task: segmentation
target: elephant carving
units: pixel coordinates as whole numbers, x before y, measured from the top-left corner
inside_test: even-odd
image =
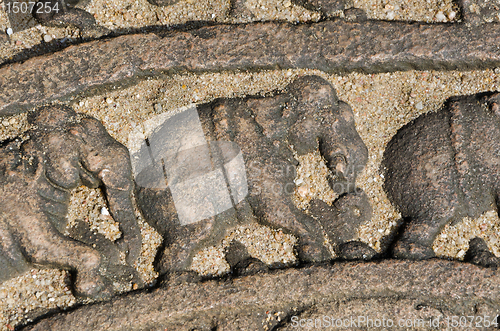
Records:
[[[25,270],[32,264],[67,269],[76,273],[75,284],[75,295],[97,299],[108,298],[113,294],[112,282],[124,278],[140,283],[133,267],[140,254],[142,240],[140,230],[134,214],[132,197],[134,184],[131,171],[128,150],[109,135],[101,123],[94,118],[75,113],[72,109],[62,106],[47,106],[29,114],[27,119],[33,128],[20,138],[1,143],[0,151],[0,248],[2,267],[0,271],[0,280],[5,280]],[[100,186],[105,190],[111,213],[120,226],[122,237],[115,242],[99,240],[99,235],[94,235],[82,223],[72,229],[74,238],[63,235],[66,225],[66,216],[70,200],[70,190],[82,184],[95,189]],[[120,252],[125,253],[128,266],[119,264]],[[93,247],[106,247],[101,252]]]
[[[136,176],[136,199],[147,221],[163,235],[165,245],[158,268],[161,274],[170,270],[186,270],[194,253],[205,247],[218,244],[229,227],[252,220],[276,228],[281,228],[299,238],[297,248],[299,260],[314,262],[329,260],[333,257],[324,244],[326,239],[335,245],[336,255],[346,259],[369,259],[375,255],[375,251],[367,245],[353,239],[360,225],[371,218],[371,207],[365,193],[355,186],[356,177],[366,164],[368,152],[354,125],[354,116],[349,106],[337,98],[336,92],[329,82],[317,76],[305,76],[297,79],[282,91],[274,91],[271,96],[251,96],[244,98],[219,99],[207,104],[197,105],[197,112],[204,135],[210,144],[222,141],[231,142],[240,147],[244,161],[249,194],[235,203],[234,207],[222,213],[191,224],[182,224],[169,187],[155,187],[155,181],[171,183],[175,178],[151,176],[152,168],[144,170]],[[319,200],[312,200],[306,211],[298,209],[293,202],[297,161],[294,155],[304,155],[319,150],[330,171],[330,185],[340,197],[331,205]],[[172,128],[159,126],[149,137],[149,142],[137,153],[146,155],[149,148]],[[165,170],[166,161],[160,162],[161,154],[156,161],[159,171]],[[159,143],[156,154],[165,152]]]
[[[500,94],[494,93],[450,98],[441,110],[422,115],[399,130],[389,143],[385,151],[382,165],[385,176],[384,186],[389,198],[398,209],[407,222],[394,246],[394,257],[420,260],[434,257],[433,242],[447,224],[455,224],[465,217],[476,218],[487,211],[497,210],[500,188],[500,146],[498,138],[500,137]],[[477,238],[471,241],[470,260],[478,264],[489,265],[496,264],[498,260],[487,248],[482,239]]]

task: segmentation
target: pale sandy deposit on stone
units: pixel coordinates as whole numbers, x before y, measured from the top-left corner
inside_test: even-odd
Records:
[[[74,226],[77,220],[82,220],[88,223],[92,231],[104,235],[108,240],[115,241],[121,237],[121,233],[119,229],[119,225],[110,214],[104,195],[101,189],[91,189],[84,186],[80,186],[72,191],[70,206],[68,212],[68,226]],[[136,214],[141,230],[143,242],[141,253],[136,269],[140,274],[142,280],[147,283],[151,283],[157,277],[157,273],[153,267],[153,262],[158,248],[162,241],[161,236],[148,224],[144,222],[138,210],[136,210]],[[125,264],[125,256],[122,256],[122,263]],[[117,290],[122,291],[118,287]]]
[[[333,175],[326,165],[326,162],[319,151],[318,149],[315,152],[300,156],[295,154],[295,158],[299,161],[299,165],[296,170],[297,174],[294,181],[296,188],[292,198],[296,207],[302,210],[307,210],[311,200],[318,199],[323,201],[330,205],[338,198],[338,194],[335,193],[330,186],[328,180]]]
[[[11,331],[18,322],[22,320],[29,319],[30,313],[34,313],[42,309],[50,309],[70,307],[76,303],[76,298],[71,294],[69,275],[66,271],[48,270],[43,270],[33,269],[20,277],[14,278],[1,284],[0,287],[0,330]]]
[[[410,21],[422,21],[430,23],[448,22],[457,21],[460,17],[460,10],[454,1],[450,0],[354,0],[354,7],[365,10],[369,19],[391,20]]]
[[[477,219],[471,219],[466,217],[459,223],[451,225],[447,225],[435,241],[433,248],[437,255],[445,257],[449,256],[453,256],[459,259],[463,259],[469,247],[469,239],[476,237],[484,238],[488,245],[495,255],[500,256],[499,243],[500,223],[498,213],[496,206],[492,206],[492,210],[485,213]]]
[[[26,113],[4,118],[0,122],[0,141],[5,141],[3,140],[11,139],[18,136],[20,132],[28,131],[29,125],[27,121],[27,114]]]
[[[295,237],[291,235],[283,233],[282,229],[273,229],[254,223],[249,225],[236,227],[230,233],[217,247],[210,247],[202,250],[197,254],[193,258],[191,269],[205,276],[219,276],[230,272],[230,267],[224,256],[224,249],[230,245],[233,240],[244,245],[251,256],[258,259],[272,267],[282,267],[291,265],[297,262],[295,254],[294,247],[297,241]]]
[[[500,71],[445,72],[431,71],[365,75],[356,73],[344,76],[329,75],[313,70],[287,70],[252,73],[222,73],[195,75],[176,75],[162,79],[151,79],[129,88],[83,99],[75,99],[70,103],[78,112],[84,112],[101,120],[114,138],[127,145],[129,133],[144,121],[161,113],[170,112],[193,103],[207,102],[219,97],[238,97],[269,92],[284,87],[299,75],[318,74],[332,82],[336,88],[340,99],[348,103],[353,110],[358,131],[369,149],[370,157],[366,168],[358,180],[358,184],[368,195],[374,211],[373,219],[360,230],[359,238],[378,249],[380,238],[392,231],[400,216],[389,203],[382,188],[383,179],[379,170],[385,145],[401,126],[423,113],[440,109],[444,101],[451,96],[498,90],[500,79]],[[86,9],[95,14],[98,23],[112,30],[139,28],[154,24],[179,24],[196,19],[206,19],[221,22],[230,22],[228,1],[182,1],[171,7],[157,8],[144,1],[96,1],[90,2]],[[0,285],[0,329],[7,330],[34,311],[41,308],[69,307],[77,301],[69,291],[67,273],[55,270],[35,270]],[[231,236],[217,247],[210,248],[197,255],[192,267],[202,273],[218,274],[226,272],[228,267],[223,257],[222,248],[236,238],[244,243],[251,255],[271,264],[278,261],[284,265],[294,263],[293,248],[296,238],[265,227],[236,228]],[[397,1],[355,0],[355,7],[365,9],[369,18],[384,19],[419,20],[431,22],[457,20],[460,16],[450,1]],[[435,243],[434,248],[439,255],[461,258],[467,248],[469,238],[478,235],[484,237],[495,254],[500,255],[500,244],[498,240],[499,220],[496,212],[488,212],[478,220],[466,220],[453,226],[448,226]],[[0,64],[20,52],[40,43],[48,36],[53,39],[64,39],[67,44],[83,36],[77,28],[46,28],[28,18],[24,23],[26,30],[13,33],[10,42],[0,45]],[[101,216],[104,205],[98,191],[79,188],[73,194],[72,217],[87,218],[95,229],[116,238],[117,234],[113,220]],[[247,3],[254,20],[315,21],[317,14],[292,5],[286,0],[262,1],[252,0]],[[143,224],[143,237],[145,242],[139,268],[147,280],[155,278],[154,271],[150,269],[155,249],[161,240],[155,232]],[[0,140],[14,137],[27,129],[26,114],[0,120]],[[299,175],[309,187],[321,192],[325,178],[324,168],[312,169],[303,161],[304,173],[311,172],[311,177]],[[0,29],[5,31],[10,25],[5,14],[0,10]]]
[[[378,250],[378,240],[384,235],[389,234],[396,221],[399,217],[388,201],[382,188],[383,179],[379,171],[385,146],[400,127],[413,119],[426,112],[439,110],[447,98],[456,95],[474,94],[484,91],[496,91],[500,85],[500,71],[486,70],[484,71],[460,72],[415,71],[403,73],[393,73],[374,75],[353,74],[343,77],[333,77],[332,81],[338,89],[339,98],[348,103],[353,109],[358,130],[369,150],[369,160],[364,172],[358,179],[359,186],[369,195],[374,211],[374,216],[371,222],[360,231],[360,238]],[[455,256],[456,249],[450,246],[439,251],[444,255]],[[496,235],[484,236],[491,247],[496,240]],[[493,223],[499,224],[498,216]],[[447,242],[451,245],[457,243]],[[468,241],[468,237],[462,239]]]
[[[73,227],[78,219],[88,223],[92,231],[102,234],[109,240],[114,241],[120,238],[121,234],[118,223],[110,216],[105,198],[101,189],[91,189],[84,186],[80,186],[73,191],[72,194],[67,218],[69,227]]]
[[[309,70],[287,70],[285,71],[267,71],[256,73],[226,73],[179,76],[173,76],[163,81],[157,80],[150,80],[121,91],[114,91],[102,96],[96,96],[75,103],[75,108],[102,120],[114,138],[125,144],[131,128],[156,115],[154,105],[160,103],[164,112],[194,103],[208,102],[218,97],[236,97],[260,93],[265,94],[277,88],[283,88],[297,76],[307,74],[317,74],[329,80],[336,88],[340,99],[348,103],[353,110],[358,131],[369,150],[369,160],[365,169],[358,179],[358,185],[367,193],[374,208],[373,219],[360,230],[359,238],[379,250],[379,239],[391,232],[400,216],[390,204],[382,188],[383,179],[379,170],[385,145],[401,126],[425,112],[440,109],[447,98],[454,95],[474,94],[483,91],[497,90],[500,80],[499,75],[493,70],[465,72],[423,72],[417,71],[371,75],[354,73],[346,76],[328,75],[319,71]],[[310,173],[316,178],[315,191],[321,192],[325,201],[330,202],[329,191],[324,188],[327,172],[321,168],[304,170],[304,174]],[[448,254],[453,257],[456,249],[449,249]]]

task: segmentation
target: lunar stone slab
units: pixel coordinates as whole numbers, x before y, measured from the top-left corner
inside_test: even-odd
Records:
[[[465,217],[476,218],[490,210],[498,210],[498,201],[500,190],[500,157],[498,153],[500,146],[500,94],[494,93],[450,98],[440,111],[425,114],[401,128],[388,144],[384,154],[383,167],[386,177],[384,186],[388,196],[408,222],[396,244],[394,253],[396,257],[414,259],[427,259],[435,256],[432,245],[435,238],[447,224],[457,224]]]
[[[39,330],[97,331],[103,330],[298,330],[294,321],[301,319],[330,317],[343,320],[365,316],[374,319],[393,319],[395,329],[408,329],[398,327],[398,320],[440,319],[437,329],[446,329],[445,319],[455,316],[474,316],[474,322],[488,317],[488,322],[495,322],[500,303],[496,294],[500,291],[500,275],[492,270],[464,263],[436,260],[422,262],[386,260],[375,263],[337,263],[333,265],[281,270],[273,273],[250,276],[226,280],[212,280],[195,284],[171,277],[168,286],[161,287],[150,293],[140,293],[116,299],[111,302],[82,307],[71,312],[57,314],[24,329],[32,331]],[[360,329],[371,329],[362,323]],[[417,329],[432,329],[426,327]]]
[[[472,29],[460,24],[426,24],[376,21],[356,22],[336,20],[312,24],[296,25],[272,22],[240,25],[219,25],[186,31],[168,32],[161,34],[130,35],[72,46],[55,53],[30,59],[24,62],[5,65],[0,70],[0,117],[20,113],[38,105],[60,99],[65,100],[79,93],[95,93],[107,88],[131,85],[139,79],[157,76],[164,73],[185,72],[206,72],[226,70],[260,70],[278,68],[306,68],[322,70],[326,72],[345,73],[356,71],[371,73],[407,70],[441,70],[494,68],[500,65],[500,30],[496,24],[484,24]]]
[[[248,97],[244,99],[221,99],[198,107],[199,122],[182,113],[177,115],[179,124],[172,125],[164,124],[154,131],[137,155],[150,156],[155,163],[141,170],[135,179],[137,187],[136,198],[146,220],[163,235],[166,245],[158,268],[160,272],[188,270],[192,256],[202,249],[219,244],[235,225],[257,222],[290,232],[299,238],[297,249],[300,260],[318,262],[333,259],[324,241],[335,246],[340,257],[355,259],[370,259],[376,253],[368,245],[354,240],[361,225],[370,220],[371,208],[365,193],[355,186],[356,178],[366,164],[369,152],[355,129],[353,112],[347,104],[339,100],[333,87],[325,80],[317,76],[303,76],[292,83],[283,91],[275,91],[274,97]],[[202,196],[198,203],[191,203],[190,209],[192,213],[220,203],[212,201],[219,195],[216,185],[202,184],[184,188],[183,194],[175,194],[181,180],[192,178],[203,181],[208,171],[216,172],[210,165],[224,163],[216,155],[225,155],[223,141],[232,143],[241,148],[243,177],[226,167],[222,178],[230,178],[231,192],[240,191],[245,194],[233,194],[233,207],[212,217],[188,224],[179,209],[183,203],[175,196]],[[307,212],[298,209],[293,202],[297,162],[291,148],[300,156],[319,150],[331,172],[330,184],[339,198],[331,205],[319,200],[312,201]],[[203,134],[210,143],[211,151],[197,144],[204,141]],[[198,193],[205,187],[209,190],[211,197]],[[171,167],[181,165],[179,171],[172,171]],[[185,145],[198,147],[185,150]],[[342,251],[348,251],[350,256],[343,256]],[[171,150],[180,151],[172,156]]]

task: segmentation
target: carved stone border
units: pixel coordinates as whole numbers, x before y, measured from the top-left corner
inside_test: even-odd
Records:
[[[497,294],[500,290],[500,275],[495,271],[464,263],[435,260],[418,262],[386,260],[378,263],[336,263],[330,266],[280,270],[273,273],[256,275],[230,280],[212,280],[196,284],[190,283],[183,279],[171,280],[167,285],[149,293],[132,294],[103,304],[82,307],[72,312],[59,314],[43,320],[25,330],[66,330],[70,331],[99,330],[264,330],[270,330],[279,325],[285,329],[292,329],[293,317],[302,318],[320,318],[324,315],[344,319],[358,315],[373,318],[392,318],[396,326],[399,319],[418,318],[427,320],[438,317],[442,323],[446,323],[446,317],[475,315],[488,316],[494,321],[500,302]],[[357,311],[349,301],[363,308]],[[441,324],[438,329],[444,329],[447,324]]]
[[[81,92],[88,93],[102,88],[131,84],[137,79],[175,72],[200,72],[230,70],[257,70],[277,68],[309,68],[338,73],[357,71],[370,73],[411,70],[448,70],[457,69],[464,70],[492,68],[500,65],[500,24],[488,24],[470,28],[464,25],[426,24],[378,21],[352,22],[337,20],[312,24],[296,25],[272,22],[240,25],[222,25],[201,28],[185,32],[173,32],[162,37],[154,34],[138,35],[127,35],[107,40],[90,42],[70,47],[59,52],[30,59],[22,63],[11,64],[0,68],[0,117],[22,112],[34,106],[69,97]]]

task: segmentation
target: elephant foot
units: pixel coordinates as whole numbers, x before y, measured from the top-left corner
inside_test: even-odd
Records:
[[[143,282],[135,269],[129,266],[123,265],[109,265],[104,275],[107,278],[114,282],[123,283],[132,283],[137,285],[137,288],[142,288],[146,285]]]
[[[338,246],[337,250],[337,254],[340,259],[347,260],[363,260],[367,261],[372,259],[377,253],[376,251],[367,244],[359,241],[349,241],[351,242],[344,243]]]
[[[245,276],[254,274],[258,273],[267,272],[269,269],[267,265],[261,261],[257,259],[252,257],[248,252],[245,246],[239,242],[234,241],[225,249],[225,257],[231,268],[233,275],[238,276]]]
[[[236,276],[246,276],[253,275],[259,273],[263,273],[268,272],[269,268],[266,264],[259,260],[254,258],[250,258],[250,259],[244,261],[236,266],[233,270],[233,274]]]
[[[394,247],[393,252],[393,257],[401,259],[419,260],[423,260],[430,259],[436,257],[434,250],[432,249],[432,245],[426,245],[406,239],[403,239],[398,241]]]
[[[333,258],[328,250],[323,244],[316,241],[307,236],[300,237],[299,244],[297,250],[298,256],[300,261],[305,262],[315,262],[315,263],[328,261]]]
[[[496,257],[488,248],[487,245],[483,239],[477,237],[470,240],[469,244],[469,248],[464,259],[464,261],[481,266],[489,268],[497,268],[500,264],[500,258]]]
[[[96,300],[109,300],[114,294],[111,283],[103,277],[97,274],[93,273],[87,274],[77,274],[77,280],[75,283],[75,295],[77,296],[90,298]]]

